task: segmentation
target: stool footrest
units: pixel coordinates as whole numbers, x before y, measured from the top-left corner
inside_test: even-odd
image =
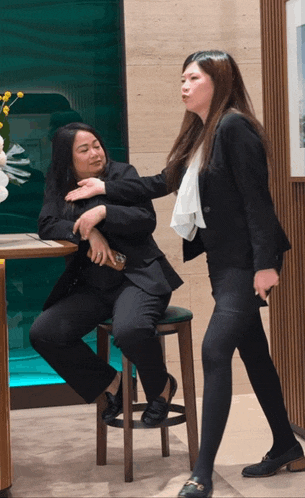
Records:
[[[181,415],[169,417],[163,422],[152,429],[163,427],[168,427],[180,424],[186,421],[185,411],[185,407],[183,405],[171,404],[170,407],[170,412],[180,413]],[[141,420],[132,420],[131,425],[132,429],[151,429],[144,424]],[[120,428],[124,428],[124,422],[121,418],[117,418],[112,421],[107,423],[107,425]],[[133,403],[132,408],[133,412],[143,411],[147,408],[147,403]]]

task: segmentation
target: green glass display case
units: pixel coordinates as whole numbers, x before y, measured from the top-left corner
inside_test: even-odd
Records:
[[[9,196],[0,206],[0,233],[37,232],[37,219],[42,205],[45,175],[51,160],[51,137],[56,128],[70,121],[79,119],[94,126],[101,134],[112,159],[123,161],[128,161],[123,12],[123,0],[1,0],[1,25],[0,54],[1,58],[0,93],[10,91],[13,95],[20,91],[24,92],[24,98],[17,100],[11,108],[8,118],[10,130],[10,145],[19,144],[24,150],[21,157],[30,159],[30,163],[22,168],[31,174],[29,181],[21,186],[8,184]],[[38,315],[49,292],[64,268],[64,260],[56,258],[7,261],[7,292],[10,359],[10,387],[58,384],[64,382],[31,347],[29,341],[29,328]],[[121,360],[120,352],[112,344],[111,349],[111,362],[116,368],[120,368]],[[92,331],[85,339],[92,348],[96,349],[96,332]]]

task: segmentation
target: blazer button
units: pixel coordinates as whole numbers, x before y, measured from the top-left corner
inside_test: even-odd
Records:
[[[204,213],[209,213],[211,209],[209,206],[205,206],[203,209]]]

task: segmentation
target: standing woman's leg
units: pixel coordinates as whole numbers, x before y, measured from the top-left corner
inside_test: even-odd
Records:
[[[270,426],[273,437],[273,445],[261,462],[256,464],[245,467],[241,474],[246,477],[261,477],[275,474],[281,467],[289,464],[288,468],[292,470],[305,470],[305,462],[304,453],[302,447],[295,437],[290,426],[282,394],[279,378],[269,353],[268,344],[263,329],[259,312],[252,317],[252,333],[244,338],[241,342],[239,346],[240,355],[244,362],[253,388]]]
[[[199,455],[192,473],[192,479],[204,485],[204,490],[200,496],[208,496],[212,485],[212,474],[215,457],[223,435],[230,408],[232,391],[232,373],[231,366],[234,350],[238,346],[244,335],[251,333],[251,315],[257,308],[253,287],[253,271],[230,268],[219,270],[210,266],[210,276],[214,298],[216,305],[203,341],[202,352],[202,357],[204,373],[204,386],[201,441]],[[189,491],[196,490],[196,486],[191,484],[184,486],[179,496],[188,496]]]
[[[197,477],[199,482],[205,485],[211,485],[212,474],[215,457],[222,438],[230,409],[232,392],[232,358],[234,351],[238,344],[241,335],[247,326],[247,314],[243,312],[237,312],[221,309],[216,305],[205,336],[202,347],[202,358],[204,374],[204,386],[202,419],[200,452],[193,471],[193,476]]]
[[[291,429],[283,399],[279,378],[269,353],[268,343],[263,328],[260,313],[258,312],[252,316],[251,333],[244,336],[238,347],[241,357],[245,365],[251,384],[261,406],[269,423],[273,435],[274,443],[271,450],[272,457],[278,456],[285,452],[297,443],[297,441]]]

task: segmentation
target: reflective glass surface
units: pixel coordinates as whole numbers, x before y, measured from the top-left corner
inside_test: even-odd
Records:
[[[59,126],[80,119],[98,129],[112,158],[121,161],[127,160],[124,75],[122,16],[122,2],[117,0],[1,0],[1,27],[0,50],[1,64],[0,93],[22,91],[25,95],[11,106],[8,118],[10,145],[18,144],[25,150],[13,157],[23,170],[31,173],[29,180],[21,186],[8,184],[9,196],[0,206],[0,233],[37,232],[37,219],[42,205],[45,175],[51,160],[51,136]],[[44,302],[52,287],[64,268],[64,260],[60,258],[7,260],[7,290],[11,385],[15,386],[63,382],[52,369],[34,352],[29,343],[29,330],[35,318],[40,313]],[[95,348],[95,339],[93,331],[86,339]],[[119,353],[113,350],[114,363],[119,362]],[[29,159],[30,163],[22,166],[22,159]]]

